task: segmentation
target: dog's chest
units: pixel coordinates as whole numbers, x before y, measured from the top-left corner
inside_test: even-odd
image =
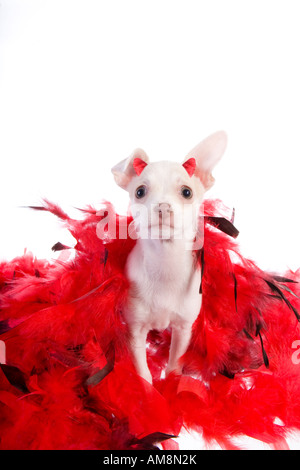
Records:
[[[126,270],[127,276],[130,282],[129,303],[126,316],[128,322],[138,323],[149,326],[149,329],[156,329],[161,330],[173,325],[180,326],[194,321],[199,312],[201,304],[201,296],[199,295],[200,273],[193,264],[192,254],[181,253],[170,247],[160,251],[145,252],[137,245],[128,259]]]

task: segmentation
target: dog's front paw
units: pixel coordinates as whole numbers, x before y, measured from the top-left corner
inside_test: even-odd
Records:
[[[148,382],[148,383],[152,385],[153,383],[152,375],[151,375],[150,371],[148,372],[149,371],[145,372],[147,371],[144,372],[139,374],[141,378]]]
[[[181,375],[182,373],[182,368],[181,366],[177,364],[178,365],[168,365],[165,371],[166,377],[167,377],[171,374],[177,375]]]

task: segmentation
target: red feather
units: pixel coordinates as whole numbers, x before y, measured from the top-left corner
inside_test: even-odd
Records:
[[[300,272],[287,272],[280,276],[264,272],[256,264],[242,256],[235,240],[221,230],[229,231],[220,218],[216,225],[216,217],[227,217],[227,211],[220,202],[207,200],[204,206],[204,239],[203,256],[198,256],[199,263],[204,260],[202,284],[203,304],[193,328],[191,344],[182,359],[183,375],[163,377],[170,344],[170,331],[148,333],[148,361],[154,380],[153,387],[139,378],[134,369],[128,345],[127,327],[122,317],[122,308],[126,300],[128,285],[124,272],[126,260],[135,243],[131,238],[99,240],[96,227],[104,217],[90,207],[82,220],[71,219],[56,205],[47,202],[43,208],[60,217],[77,241],[74,258],[66,262],[38,260],[28,253],[11,261],[0,263],[0,340],[5,342],[7,366],[0,369],[0,449],[154,449],[160,444],[163,449],[176,449],[176,438],[183,427],[200,432],[207,443],[216,441],[224,448],[237,448],[231,439],[242,434],[259,439],[275,448],[286,448],[285,438],[292,429],[300,429],[300,377],[296,345],[299,338]],[[111,217],[116,217],[118,235],[120,220],[110,204],[105,208]],[[125,229],[130,223],[132,218],[127,218]]]

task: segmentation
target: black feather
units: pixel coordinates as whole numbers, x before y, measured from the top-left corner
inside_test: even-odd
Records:
[[[250,335],[246,329],[243,329],[243,331],[248,339],[254,341],[254,340],[251,335]]]
[[[105,267],[107,262],[108,256],[108,251],[105,247],[104,262],[104,267]]]
[[[276,275],[273,275],[273,279],[279,282],[283,282],[284,283],[288,282],[293,283],[297,283],[299,282],[288,278]]]
[[[233,224],[232,222],[223,217],[205,216],[204,218],[208,223],[222,231],[228,235],[236,239],[239,234],[239,232]]]
[[[300,321],[300,315],[296,309],[285,296],[279,287],[277,286],[272,282],[266,279],[263,280],[268,284],[268,285],[272,291],[276,292],[280,297],[286,304],[294,313],[298,321]]]
[[[232,274],[234,281],[234,291],[235,305],[236,313],[237,311],[237,281],[236,277],[234,273],[232,273]]]
[[[0,322],[0,335],[3,334],[11,329],[11,327],[9,325],[9,321],[7,320],[3,320],[1,321]]]
[[[52,246],[51,250],[55,252],[58,251],[64,250],[66,249],[70,249],[70,247],[63,244],[59,242],[56,243],[56,244]]]
[[[204,247],[202,247],[200,251],[201,268],[201,280],[199,289],[199,293],[202,294],[202,285],[204,270]]]
[[[268,357],[264,348],[262,337],[260,332],[259,330],[258,335],[260,339],[261,344],[262,352],[264,363],[267,368],[269,368],[269,361]]]
[[[154,444],[157,444],[165,440],[166,440],[178,437],[178,436],[173,435],[160,432],[154,432],[140,439],[136,438],[133,438],[130,444],[136,448],[134,449],[149,450],[159,450],[159,448]]]
[[[2,371],[9,382],[10,384],[19,390],[24,393],[29,393],[29,391],[27,387],[24,373],[21,370],[14,366],[12,366],[5,364],[0,364],[0,369],[1,367]]]
[[[220,374],[230,379],[234,379],[235,375],[235,374],[229,371],[228,371],[226,367],[224,367],[224,368],[221,372],[220,370]]]

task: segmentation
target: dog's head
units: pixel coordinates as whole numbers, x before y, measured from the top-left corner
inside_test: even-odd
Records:
[[[191,150],[181,164],[167,161],[155,162],[150,163],[147,154],[141,149],[137,149],[127,158],[111,169],[117,184],[129,193],[131,212],[140,238],[156,238],[168,240],[179,238],[190,239],[195,237],[198,213],[206,191],[213,185],[214,181],[212,170],[221,158],[225,150],[227,142],[227,137],[225,133],[220,131],[207,138]]]

